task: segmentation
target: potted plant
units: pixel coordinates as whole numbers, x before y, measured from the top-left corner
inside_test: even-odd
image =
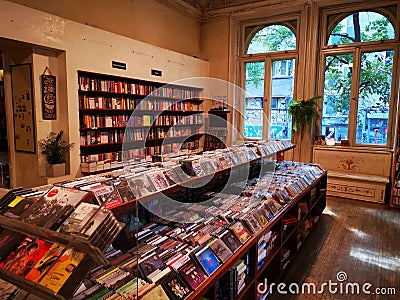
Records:
[[[45,156],[47,164],[46,165],[46,176],[52,177],[56,177],[65,175],[65,158],[67,153],[73,148],[75,144],[73,143],[68,144],[63,138],[63,132],[62,130],[59,132],[50,132],[47,137],[39,141],[39,145],[42,150],[41,153]]]
[[[317,109],[318,105],[316,100],[322,98],[322,96],[316,96],[306,100],[300,101],[296,100],[292,100],[292,103],[288,107],[288,112],[292,117],[293,130],[295,131],[299,130],[302,136],[304,130],[307,125],[311,125],[315,119],[317,114]]]

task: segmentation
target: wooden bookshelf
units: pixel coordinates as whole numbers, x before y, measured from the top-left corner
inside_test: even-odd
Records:
[[[216,299],[215,285],[237,261],[242,258],[250,251],[250,264],[248,267],[250,271],[246,280],[246,286],[235,299],[256,299],[257,287],[257,282],[264,282],[264,278],[268,278],[268,282],[275,282],[281,278],[289,265],[296,259],[302,259],[296,256],[298,250],[301,246],[306,238],[302,238],[300,243],[298,242],[300,229],[298,221],[294,227],[290,229],[290,233],[284,237],[283,232],[283,218],[288,214],[292,215],[298,211],[300,202],[306,202],[309,212],[305,215],[311,219],[315,220],[309,231],[313,229],[319,218],[326,206],[326,195],[327,173],[325,172],[317,180],[294,199],[286,206],[263,228],[249,240],[225,263],[197,289],[187,299],[194,300],[206,296],[211,299]],[[258,243],[265,233],[274,229],[279,229],[278,237],[273,248],[266,257],[264,262],[259,270],[258,265],[257,259],[258,255]],[[290,253],[288,259],[284,264],[282,259],[284,249],[289,249]],[[312,189],[317,190],[317,196],[312,204]]]
[[[183,149],[199,149],[201,136],[200,129],[203,125],[202,110],[201,88],[179,85],[175,85],[118,76],[82,71],[78,71],[80,132],[80,154],[82,163],[113,162],[146,157],[150,158],[154,155],[158,155],[176,151],[183,141]],[[123,143],[129,143],[130,151],[123,151]],[[99,172],[98,167],[92,172]]]
[[[227,136],[227,117],[230,111],[226,109],[224,110],[208,110],[208,119],[207,128],[205,136],[204,146],[204,150],[207,151],[218,149],[226,148]]]

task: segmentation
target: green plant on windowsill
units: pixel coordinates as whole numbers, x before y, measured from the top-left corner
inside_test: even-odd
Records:
[[[300,135],[303,133],[304,129],[307,125],[311,125],[316,118],[318,105],[317,102],[318,99],[322,98],[322,96],[316,96],[309,99],[300,101],[293,99],[291,104],[288,105],[288,112],[292,117],[293,131],[300,131]]]

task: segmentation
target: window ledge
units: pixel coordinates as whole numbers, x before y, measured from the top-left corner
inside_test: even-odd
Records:
[[[378,147],[371,147],[370,145],[362,146],[343,146],[337,145],[333,146],[323,145],[313,145],[313,148],[316,149],[326,150],[339,151],[343,150],[347,151],[360,152],[392,152],[395,150],[382,146]]]

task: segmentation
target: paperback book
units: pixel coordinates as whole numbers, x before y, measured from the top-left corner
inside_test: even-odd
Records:
[[[220,262],[214,253],[209,246],[205,246],[199,251],[195,253],[195,256],[197,260],[204,270],[208,276],[212,275],[219,267],[221,264]]]
[[[56,262],[43,277],[39,280],[39,284],[44,286],[57,293],[63,286],[74,272],[85,256],[83,253],[78,251],[71,248],[67,248],[63,253]]]
[[[235,223],[229,228],[232,230],[232,231],[242,244],[244,244],[247,240],[251,238],[251,236],[249,233],[240,221],[239,221]]]
[[[162,281],[161,284],[163,288],[169,297],[169,298],[174,300],[185,299],[190,295],[191,291],[191,290],[187,284],[182,280],[178,274],[172,271],[172,272],[165,277]]]
[[[190,260],[179,270],[179,273],[189,286],[194,290],[196,290],[201,283],[204,282],[207,277],[203,270],[194,262],[194,261]]]

